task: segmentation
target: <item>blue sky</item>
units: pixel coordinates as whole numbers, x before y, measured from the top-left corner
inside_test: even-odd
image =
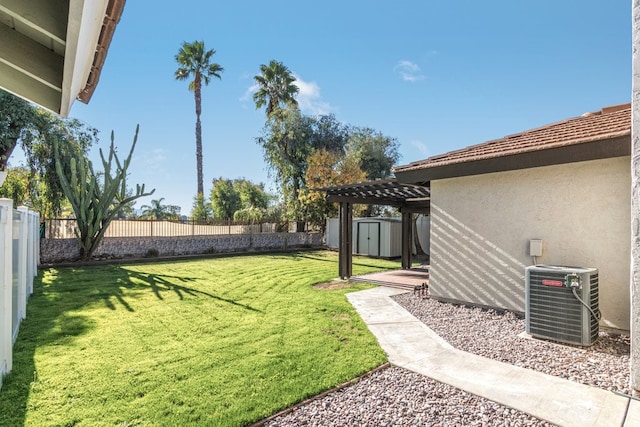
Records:
[[[399,140],[402,164],[568,118],[609,105],[631,101],[631,3],[627,0],[539,0],[535,1],[489,0],[482,1],[420,0],[386,2],[326,0],[322,2],[265,1],[221,2],[183,0],[179,3],[128,1],[114,36],[98,86],[89,105],[75,102],[70,114],[101,130],[101,147],[108,147],[111,129],[123,154],[130,146],[136,124],[140,124],[140,133],[128,183],[133,188],[137,182],[157,190],[153,196],[139,200],[137,206],[164,197],[164,203],[182,205],[182,214],[189,214],[196,190],[194,98],[186,83],[174,80],[175,55],[183,41],[205,40],[205,47],[218,51],[212,59],[225,68],[221,78],[203,89],[203,142],[205,193],[209,193],[214,177],[243,178],[267,184],[267,189],[277,192],[269,179],[261,148],[255,142],[265,122],[264,110],[255,110],[251,89],[260,65],[275,59],[283,62],[300,79],[299,103],[305,114],[334,114],[338,120],[352,125],[371,127]]]

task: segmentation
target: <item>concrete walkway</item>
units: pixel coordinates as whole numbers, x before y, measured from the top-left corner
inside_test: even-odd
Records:
[[[424,375],[436,380],[529,414],[557,425],[582,427],[595,426],[613,426],[640,427],[640,401],[607,391],[490,359],[455,349],[389,297],[406,291],[399,288],[378,287],[348,294],[348,299],[358,312],[387,354],[390,362],[395,365]]]

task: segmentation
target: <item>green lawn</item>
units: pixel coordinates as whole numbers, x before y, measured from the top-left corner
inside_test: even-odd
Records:
[[[337,253],[317,251],[295,253],[228,257],[186,261],[50,269],[41,271],[14,349],[14,370],[6,377],[0,395],[0,426],[197,425],[235,426],[250,424],[308,397],[348,380],[385,362],[385,355],[343,294],[368,287],[359,283],[342,290],[317,290],[312,285],[330,280],[337,275]],[[354,257],[354,275],[385,268],[398,268],[400,263]]]

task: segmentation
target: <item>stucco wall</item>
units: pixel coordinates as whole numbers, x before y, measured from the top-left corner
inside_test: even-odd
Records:
[[[319,233],[262,233],[256,234],[205,236],[151,237],[104,238],[93,256],[110,258],[145,257],[150,249],[156,249],[159,256],[186,255],[212,253],[242,252],[268,250],[285,250],[298,247],[319,246],[323,245],[323,236]],[[79,256],[79,247],[76,239],[41,239],[40,263],[52,263],[76,260]]]
[[[629,330],[630,188],[630,158],[618,158],[431,181],[431,254],[430,291],[434,296],[525,312],[524,267],[534,263],[528,252],[530,239],[543,239],[543,255],[536,260],[540,264],[594,267],[599,269],[600,306],[603,326]]]

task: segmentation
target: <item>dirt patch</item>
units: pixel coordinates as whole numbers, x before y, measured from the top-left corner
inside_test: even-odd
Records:
[[[330,281],[332,282],[319,283],[312,286],[316,289],[325,290],[334,290],[341,289],[350,288],[352,284],[348,281]]]

